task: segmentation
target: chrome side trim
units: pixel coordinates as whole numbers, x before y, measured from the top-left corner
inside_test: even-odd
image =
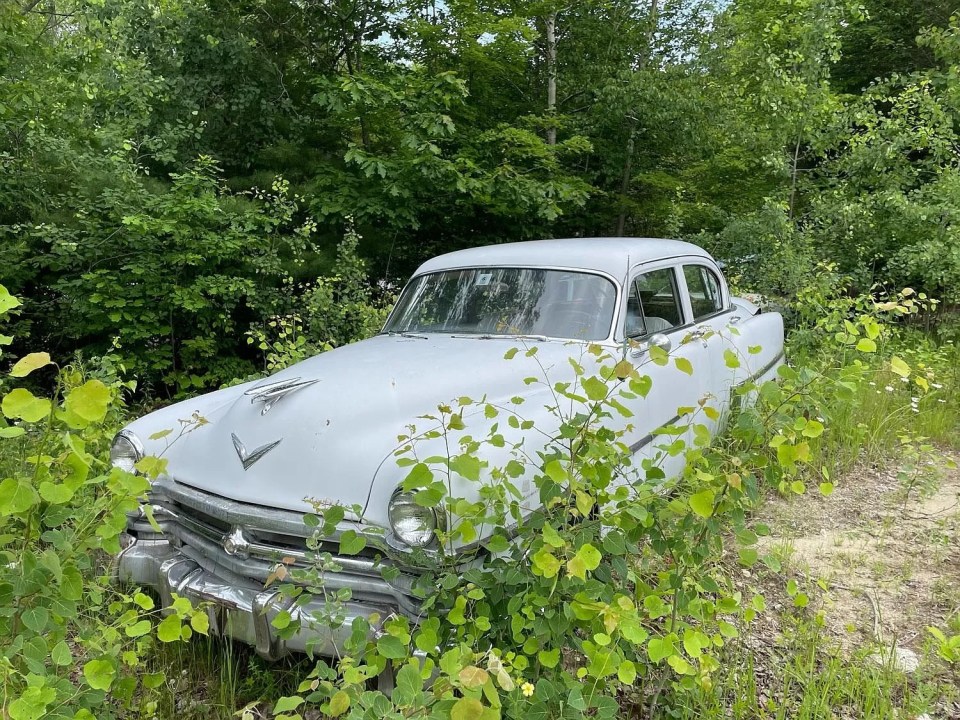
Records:
[[[660,433],[664,429],[673,425],[682,418],[679,414],[678,414],[662,425],[650,433],[644,436],[628,447],[628,451],[632,454],[634,454],[653,441]]]
[[[753,382],[764,375],[775,366],[779,363],[785,360],[785,351],[781,350],[781,352],[773,359],[757,371],[734,387],[739,387],[745,384]]]

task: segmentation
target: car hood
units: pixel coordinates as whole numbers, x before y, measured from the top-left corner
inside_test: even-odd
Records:
[[[524,341],[512,338],[489,338],[428,335],[423,337],[383,335],[318,355],[262,380],[219,391],[171,406],[140,419],[129,426],[145,444],[146,453],[167,459],[167,474],[178,482],[237,501],[297,511],[311,511],[311,499],[364,508],[364,520],[385,527],[388,496],[407,473],[397,466],[394,452],[402,445],[397,436],[409,434],[411,423],[421,432],[438,424],[422,415],[436,414],[438,404],[449,403],[456,408],[458,398],[466,397],[516,407],[510,400],[523,396],[523,415],[536,418],[538,430],[555,421],[545,409],[550,392],[542,383],[527,383],[523,379],[548,373],[551,383],[566,379],[572,372],[567,357],[582,355],[582,347],[559,341]],[[470,417],[465,432],[482,437],[490,423],[480,409]],[[261,395],[285,381],[295,388],[267,409]],[[514,360],[504,359],[506,351],[525,344],[538,349],[535,358],[519,352]]]

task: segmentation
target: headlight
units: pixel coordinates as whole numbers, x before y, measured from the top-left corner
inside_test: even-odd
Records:
[[[439,524],[436,509],[424,507],[416,503],[413,493],[398,490],[393,494],[388,507],[388,516],[392,531],[396,538],[408,546],[415,548],[422,548],[431,544],[434,540],[436,530]]]
[[[142,444],[135,434],[127,430],[123,430],[115,436],[110,449],[110,458],[113,466],[130,473],[137,473],[135,466],[144,456],[144,450]]]

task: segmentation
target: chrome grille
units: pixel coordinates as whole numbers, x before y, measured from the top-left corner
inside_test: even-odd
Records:
[[[246,504],[194,489],[162,476],[152,487],[150,497],[155,519],[173,545],[206,570],[228,581],[251,587],[263,587],[279,563],[294,568],[310,568],[317,551],[308,550],[307,539],[314,531],[304,523],[301,513]],[[395,564],[383,554],[382,537],[359,524],[344,521],[331,536],[322,540],[317,552],[330,552],[341,570],[324,573],[324,587],[331,591],[350,587],[354,598],[380,601],[391,600],[408,614],[417,614],[418,601],[412,596],[412,586],[417,576],[404,572],[386,581],[382,570]],[[339,556],[339,535],[349,529],[362,534],[369,540],[361,554],[353,556]],[[239,529],[244,540],[241,551],[228,552],[226,537]],[[155,532],[144,518],[131,521],[131,529],[139,533]]]

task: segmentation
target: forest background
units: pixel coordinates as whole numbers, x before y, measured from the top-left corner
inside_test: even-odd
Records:
[[[10,330],[21,349],[45,347],[61,362],[76,354],[117,357],[150,396],[168,397],[211,387],[266,369],[278,341],[305,354],[369,334],[407,274],[430,255],[467,246],[546,237],[619,235],[680,237],[698,242],[731,264],[730,273],[743,288],[789,297],[826,261],[853,279],[854,290],[911,287],[942,299],[941,312],[960,300],[960,19],[948,0],[813,0],[508,2],[361,0],[4,0],[0,10],[0,282],[24,303]]]

